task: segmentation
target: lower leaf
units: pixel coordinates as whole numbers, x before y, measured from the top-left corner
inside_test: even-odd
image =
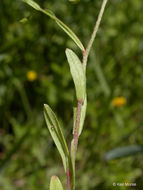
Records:
[[[58,177],[54,175],[54,176],[51,177],[50,186],[50,190],[64,190],[62,185]]]

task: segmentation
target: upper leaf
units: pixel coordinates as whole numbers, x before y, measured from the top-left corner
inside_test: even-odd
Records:
[[[58,177],[57,176],[53,176],[51,177],[50,186],[50,190],[63,190],[63,187]]]
[[[22,1],[28,4],[34,8],[35,9],[39,11],[41,10],[40,6],[35,2],[32,0],[24,0]]]
[[[57,23],[67,34],[77,45],[82,51],[84,51],[84,47],[80,40],[79,39],[73,31],[66,25],[60,20],[56,18],[56,21]]]
[[[67,34],[77,45],[82,51],[84,51],[84,47],[80,40],[79,39],[73,31],[59,19],[55,16],[53,12],[49,10],[45,10],[40,7],[37,3],[32,0],[23,0],[23,1],[31,6],[35,9],[47,15],[51,18],[56,21],[56,22]]]
[[[77,99],[79,100],[83,99],[83,101],[85,96],[86,90],[86,83],[85,72],[81,63],[79,59],[75,53],[71,50],[70,49],[66,49],[66,54],[67,58],[70,68],[71,73],[75,86]]]
[[[67,145],[63,134],[61,128],[57,119],[54,113],[49,106],[45,104],[44,107],[44,114],[47,126],[52,137],[62,158],[63,163],[65,171],[67,171],[68,165],[69,153]]]

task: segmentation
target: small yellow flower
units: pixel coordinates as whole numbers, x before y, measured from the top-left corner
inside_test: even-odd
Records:
[[[26,75],[28,80],[32,82],[33,81],[37,79],[37,73],[33,70],[31,70],[27,72]]]
[[[112,104],[114,107],[118,107],[122,106],[126,104],[126,98],[122,96],[120,97],[116,97],[112,100]]]

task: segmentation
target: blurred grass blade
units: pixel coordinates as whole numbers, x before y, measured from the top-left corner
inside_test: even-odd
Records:
[[[54,113],[49,106],[45,104],[44,107],[44,114],[47,126],[52,137],[54,141],[61,156],[63,163],[65,171],[67,170],[68,166],[69,153],[67,145],[63,134],[61,128],[57,119]]]
[[[130,145],[132,146],[127,146],[119,148],[114,149],[110,151],[105,154],[105,160],[108,161],[115,159],[124,157],[128,156],[132,156],[138,153],[139,153],[143,152],[143,147],[136,145]]]
[[[91,64],[92,68],[96,75],[99,81],[101,87],[106,97],[109,97],[111,93],[111,90],[108,83],[106,78],[105,77],[103,70],[101,67],[99,58],[95,53],[93,50],[91,50],[90,55]]]
[[[73,31],[59,19],[57,18],[53,12],[49,10],[45,10],[40,7],[37,3],[32,0],[23,0],[23,1],[35,9],[47,15],[51,18],[56,21],[56,22],[67,34],[77,45],[83,52],[85,50],[83,45],[79,39]]]
[[[74,138],[71,142],[71,155],[72,169],[72,189],[74,190],[75,188],[75,149]]]
[[[19,150],[22,144],[28,136],[29,134],[29,127],[28,125],[28,130],[26,130],[26,132],[14,143],[12,147],[8,152],[3,160],[0,161],[0,172],[2,172],[7,165],[11,160],[12,156]]]
[[[29,18],[22,18],[20,21],[20,23],[24,23],[23,24],[27,23],[28,19]]]
[[[51,177],[50,186],[50,190],[63,190],[63,187],[58,177],[57,176],[53,176]]]
[[[70,68],[71,73],[75,86],[77,99],[79,100],[83,99],[84,101],[86,89],[86,83],[85,72],[81,63],[79,59],[75,53],[71,50],[70,49],[66,49],[66,54],[67,58]]]
[[[80,120],[79,127],[79,131],[78,133],[80,136],[82,131],[85,118],[87,105],[87,97],[85,97],[81,110]],[[77,107],[74,107],[73,109],[74,115],[74,121],[73,134],[75,130],[76,115],[77,109]]]
[[[32,114],[32,110],[30,104],[26,91],[23,85],[20,81],[21,80],[16,79],[18,78],[13,78],[12,81],[15,86],[17,89],[20,95],[23,105],[23,106],[25,110],[26,115],[27,113],[27,118],[28,118],[30,122],[31,120]]]

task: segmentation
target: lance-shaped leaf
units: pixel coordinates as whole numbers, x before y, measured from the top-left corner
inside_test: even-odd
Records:
[[[81,108],[80,118],[79,127],[78,135],[80,136],[83,128],[85,118],[87,105],[87,99],[86,95],[83,103],[83,104]],[[77,107],[74,107],[73,110],[73,115],[74,113],[73,117],[74,125],[73,130],[73,134],[74,134],[76,119],[77,111]]]
[[[47,105],[45,103],[44,108],[44,114],[47,126],[52,137],[62,158],[63,163],[65,171],[66,173],[68,166],[69,153],[68,149],[65,139],[60,126],[55,114],[54,113],[51,108]]]
[[[138,145],[129,145],[131,146],[127,146],[113,149],[114,150],[111,150],[105,154],[105,160],[107,161],[115,159],[124,157],[128,156],[132,156],[139,153],[143,152],[143,147]]]
[[[64,30],[67,34],[77,45],[82,51],[84,51],[84,47],[80,40],[79,39],[71,29],[60,20],[58,19],[56,19],[57,24]]]
[[[40,6],[35,2],[32,0],[24,0],[22,1],[28,4],[34,8],[35,9],[39,11],[41,10]]]
[[[57,176],[53,176],[51,177],[50,186],[50,190],[63,190],[63,187],[58,177]]]
[[[49,10],[45,10],[40,7],[37,3],[32,0],[23,0],[23,1],[31,6],[35,9],[47,15],[51,18],[56,21],[56,22],[67,34],[77,45],[83,52],[85,50],[83,45],[79,39],[73,31],[59,19],[55,16],[53,12]]]
[[[81,62],[77,56],[72,50],[68,49],[66,49],[66,54],[67,58],[70,68],[71,73],[75,86],[77,99],[80,100],[84,100],[85,96],[86,88],[86,83],[85,72],[81,63]]]

